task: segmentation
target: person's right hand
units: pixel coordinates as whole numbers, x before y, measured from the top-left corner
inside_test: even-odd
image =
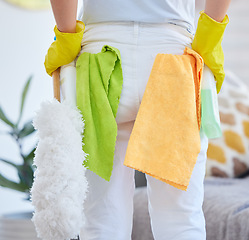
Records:
[[[60,32],[56,25],[54,28],[56,39],[50,46],[45,57],[45,61],[44,63],[46,71],[51,77],[53,75],[52,74],[55,70],[63,65],[69,64],[71,62],[76,58],[81,49],[81,43],[83,36],[83,35],[85,28],[85,24],[81,21],[77,20],[76,27],[76,32],[74,33],[70,33]]]

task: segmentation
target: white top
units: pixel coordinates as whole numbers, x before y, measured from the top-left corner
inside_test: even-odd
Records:
[[[195,27],[194,23],[195,11],[195,0],[83,0],[83,15],[82,20],[86,25],[92,23],[102,22],[107,21],[127,21],[150,22],[156,22],[160,23],[165,22],[169,22],[180,25],[185,26],[189,32],[193,33]]]

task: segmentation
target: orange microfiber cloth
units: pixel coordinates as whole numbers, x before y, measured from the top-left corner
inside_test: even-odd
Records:
[[[134,125],[129,141],[125,158],[124,165],[145,173],[150,175],[179,189],[186,191],[189,183],[192,172],[201,148],[199,131],[201,124],[201,99],[200,91],[201,81],[204,63],[200,55],[191,49],[186,47],[183,55],[162,54],[158,53],[155,59],[137,116]]]

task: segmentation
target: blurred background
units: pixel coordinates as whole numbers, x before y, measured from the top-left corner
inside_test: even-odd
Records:
[[[53,30],[55,23],[49,0],[9,0],[11,1],[0,0],[0,29],[1,33],[0,60],[1,71],[0,76],[0,105],[6,115],[13,123],[17,122],[21,104],[22,92],[25,84],[32,75],[32,77],[27,94],[22,118],[20,122],[20,127],[34,117],[34,113],[39,107],[42,101],[53,97],[52,79],[46,74],[44,66],[44,59],[47,51],[50,45],[54,40],[54,34]],[[25,196],[21,193],[5,188],[0,187],[0,214],[18,210],[23,211],[32,209],[28,201],[23,200]],[[17,164],[22,162],[19,152],[19,148],[15,141],[10,136],[2,133],[10,129],[0,120],[0,158],[10,160]],[[0,162],[0,174],[5,176],[14,181],[18,181],[17,171],[11,166]],[[34,146],[36,139],[33,133],[23,139],[23,152],[28,153]],[[79,10],[81,5],[79,0]]]
[[[6,116],[15,123],[18,119],[20,108],[23,88],[28,78],[32,77],[27,95],[20,125],[32,119],[41,102],[46,99],[51,99],[53,95],[51,78],[46,74],[44,66],[44,58],[48,48],[52,42],[54,37],[53,29],[55,24],[49,1],[43,0],[22,0],[24,1],[12,0],[8,1],[0,0],[0,30],[1,34],[0,43],[0,105]],[[228,15],[231,21],[227,26],[224,36],[223,47],[225,58],[225,69],[233,73],[249,87],[249,29],[248,25],[249,21],[249,0],[232,0]],[[7,188],[0,187],[0,215],[7,213],[28,211],[33,209],[29,201],[24,200],[25,196],[21,193]],[[10,129],[0,120],[0,158],[10,160],[14,163],[18,164],[22,162],[19,152],[19,148],[10,136],[4,133]],[[0,174],[7,177],[13,181],[18,181],[17,171],[11,166],[0,161]],[[36,137],[32,134],[23,140],[23,152],[28,153],[34,146]],[[196,14],[196,23],[200,12],[204,7],[204,1],[200,0],[196,0],[197,9]],[[136,185],[143,185],[143,178],[136,180],[141,182]]]

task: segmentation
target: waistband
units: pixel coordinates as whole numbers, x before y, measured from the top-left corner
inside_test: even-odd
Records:
[[[122,43],[126,44],[147,45],[145,44],[151,45],[151,43],[158,44],[176,43],[181,44],[190,44],[195,36],[188,31],[187,25],[184,27],[178,24],[169,22],[162,23],[129,21],[107,21],[105,22],[91,23],[86,25],[82,42],[82,46],[90,44],[93,45],[97,42],[110,41]]]
[[[174,20],[174,19],[167,22],[160,22],[156,23],[152,22],[148,22],[128,21],[107,21],[92,23],[87,24],[85,27],[85,32],[86,30],[94,28],[98,26],[103,27],[107,29],[112,27],[113,26],[118,26],[118,25],[122,26],[133,27],[137,26],[141,28],[149,28],[160,29],[160,32],[163,28],[168,29],[173,29],[177,30],[182,29],[186,31],[189,35],[189,36],[194,37],[194,30],[190,24],[184,21],[176,20]]]

